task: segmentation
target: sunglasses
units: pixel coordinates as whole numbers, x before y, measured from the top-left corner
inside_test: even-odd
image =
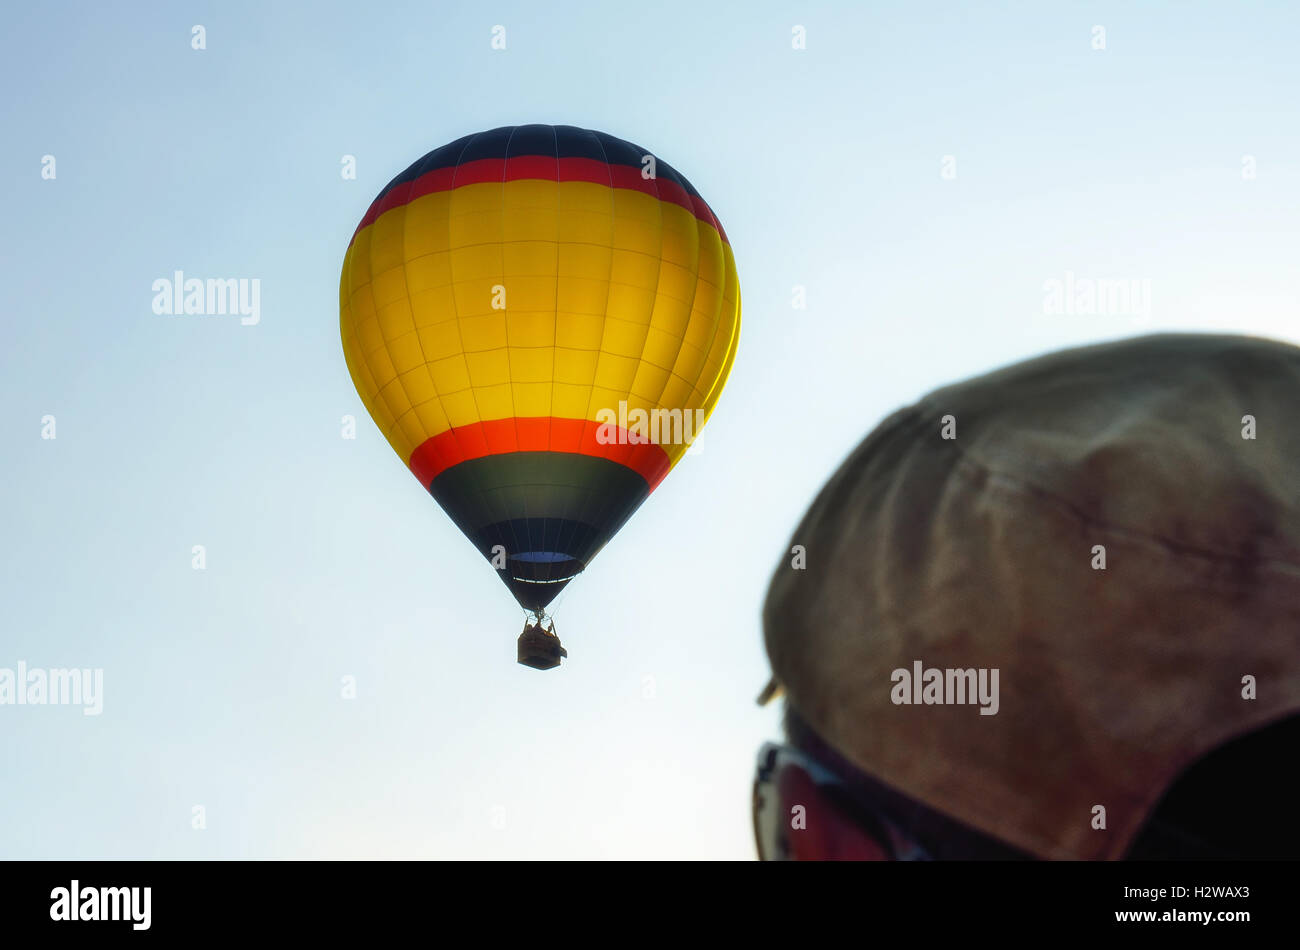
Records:
[[[928,851],[874,804],[866,802],[839,776],[792,746],[766,742],[760,750],[753,785],[752,802],[754,833],[760,861],[790,860],[792,856],[789,808],[783,802],[777,786],[778,777],[785,767],[794,766],[806,773],[822,793],[856,821],[894,861],[932,861]]]

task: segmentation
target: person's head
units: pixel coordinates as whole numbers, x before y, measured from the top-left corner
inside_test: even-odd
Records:
[[[784,717],[786,744],[766,744],[760,754],[755,779],[754,812],[755,835],[760,857],[769,860],[1033,860],[1034,856],[912,800],[862,772],[816,734],[787,702]],[[1300,791],[1300,771],[1292,765],[1300,749],[1300,716],[1293,716],[1223,745],[1194,763],[1169,788],[1122,857],[1131,860],[1292,859],[1300,854],[1300,821],[1290,817]]]
[[[1006,860],[1025,859],[1028,855],[903,796],[857,769],[810,728],[788,702],[784,714],[785,744],[767,743],[760,752],[753,797],[755,836],[761,859],[770,860],[931,860],[964,859]]]
[[[883,422],[859,445],[813,501],[772,580],[762,617],[774,683],[788,695],[788,746],[764,750],[756,783],[755,828],[767,851],[789,850],[792,856],[1081,859],[1300,856],[1300,821],[1289,817],[1295,786],[1282,780],[1300,732],[1300,675],[1295,636],[1300,627],[1300,428],[1292,420],[1300,395],[1300,347],[1242,336],[1161,335],[1060,352],[938,390]]]

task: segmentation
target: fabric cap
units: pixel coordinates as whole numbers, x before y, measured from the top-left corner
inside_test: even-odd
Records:
[[[1233,738],[1300,710],[1300,347],[1242,336],[1161,334],[1054,353],[941,389],[889,417],[858,446],[821,491],[790,541],[807,549],[805,570],[783,561],[772,578],[764,610],[765,641],[775,678],[808,725],[864,771],[915,800],[1044,859],[1121,858],[1162,794],[1192,761]],[[998,669],[998,712],[981,716],[979,704],[894,704],[894,670],[913,670],[915,660],[932,669]],[[1258,699],[1243,698],[1245,676],[1256,678]],[[1105,806],[1106,829],[1092,828],[1095,805]],[[957,438],[941,437],[951,414]]]

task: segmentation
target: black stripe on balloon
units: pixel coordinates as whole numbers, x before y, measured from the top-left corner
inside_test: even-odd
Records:
[[[497,571],[519,603],[530,610],[543,609],[592,559],[646,499],[650,490],[644,478],[634,471],[607,459],[573,453],[543,452],[517,452],[466,460],[440,473],[430,484],[430,493],[486,559],[493,560],[493,548],[499,545],[506,553],[506,569]],[[519,539],[527,539],[530,550],[518,551]]]
[[[510,158],[531,155],[561,158],[584,158],[641,169],[644,155],[654,154],[634,144],[605,133],[568,126],[525,125],[503,127],[462,137],[423,156],[390,181],[378,194],[376,202],[398,185],[406,184],[427,173],[476,160]],[[684,176],[656,156],[656,174],[678,184],[692,196],[699,197],[699,193]]]

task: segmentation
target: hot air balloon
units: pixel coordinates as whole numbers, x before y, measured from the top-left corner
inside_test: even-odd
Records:
[[[345,254],[340,285],[340,325],[346,364],[364,405],[399,457],[494,568],[535,624],[527,623],[519,642],[519,662],[542,668],[556,666],[564,653],[554,632],[542,630],[548,604],[583,570],[679,461],[717,401],[733,363],[739,335],[740,293],[732,250],[718,218],[686,178],[647,150],[604,133],[568,126],[524,125],[467,135],[421,157],[383,189],[363,217]]]

